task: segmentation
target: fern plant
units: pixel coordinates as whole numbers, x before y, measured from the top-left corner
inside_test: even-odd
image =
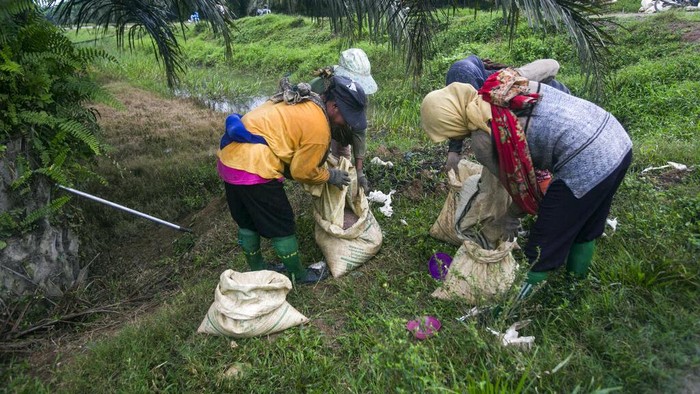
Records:
[[[55,26],[46,19],[38,6],[32,0],[3,0],[0,6],[0,157],[12,171],[9,192],[14,194],[13,200],[30,193],[37,182],[71,184],[90,172],[86,164],[103,151],[95,110],[87,106],[91,103],[107,95],[88,74],[88,66],[98,58],[110,58],[106,53],[92,48],[78,48]],[[30,212],[27,208],[18,211],[14,208],[0,223],[0,234],[7,236],[10,231],[15,232],[28,229],[37,220],[57,211],[66,202],[57,200]],[[13,143],[12,157],[7,156]]]

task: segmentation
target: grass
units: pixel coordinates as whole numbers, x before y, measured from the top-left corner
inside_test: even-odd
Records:
[[[197,108],[191,102],[172,99],[163,89],[162,76],[145,49],[121,55],[119,66],[105,64],[97,71],[127,109],[120,111],[101,106],[104,137],[114,148],[97,167],[110,184],[84,186],[104,197],[194,228],[194,233],[185,235],[77,201],[84,223],[86,262],[94,258],[92,285],[78,299],[116,301],[151,288],[155,307],[114,331],[99,331],[86,342],[84,333],[104,320],[94,318],[77,332],[82,347],[57,359],[46,357],[39,373],[24,358],[9,360],[1,374],[8,392],[482,392],[678,392],[700,366],[700,266],[700,185],[697,105],[692,104],[700,67],[697,42],[683,38],[700,28],[698,16],[666,15],[620,21],[606,98],[600,103],[624,123],[635,144],[633,165],[616,198],[611,215],[619,220],[618,229],[599,241],[591,278],[574,285],[558,274],[518,310],[520,317],[534,320],[520,334],[536,336],[531,352],[504,347],[485,327],[504,331],[513,320],[456,321],[471,307],[458,301],[440,301],[429,296],[438,284],[427,273],[425,263],[436,250],[453,254],[457,250],[426,235],[446,197],[446,180],[441,173],[445,147],[429,144],[419,127],[418,106],[425,93],[442,85],[447,65],[470,52],[506,62],[521,63],[553,52],[562,63],[560,78],[575,91],[583,85],[569,47],[562,37],[538,38],[523,32],[510,48],[493,14],[456,15],[452,27],[436,40],[438,50],[421,81],[408,81],[397,56],[381,45],[359,42],[371,58],[379,90],[372,98],[369,155],[395,162],[393,169],[368,165],[367,174],[375,189],[394,190],[394,216],[388,218],[372,208],[385,236],[382,249],[372,261],[343,278],[293,290],[286,299],[312,320],[309,324],[267,337],[236,340],[194,333],[211,302],[218,275],[225,269],[247,270],[235,241],[235,228],[227,212],[212,161],[224,115]],[[269,92],[277,76],[291,70],[293,77],[304,81],[312,68],[333,63],[343,43],[309,20],[275,15],[242,19],[236,41],[234,67],[222,63],[220,43],[203,28],[193,28],[186,44],[191,67],[183,82],[188,88],[232,99]],[[292,182],[287,187],[295,211],[303,258],[309,263],[323,258],[313,238],[314,223],[308,209],[312,201]],[[407,320],[426,314],[437,316],[444,325],[436,337],[424,342],[414,341],[404,327]],[[645,167],[661,165],[670,160],[696,167],[693,171],[660,170],[641,173]],[[231,366],[243,371],[234,378],[224,375]],[[264,244],[266,257],[272,259],[269,244]]]

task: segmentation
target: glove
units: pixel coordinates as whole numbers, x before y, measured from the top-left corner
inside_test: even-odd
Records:
[[[493,223],[498,227],[502,229],[503,239],[511,243],[517,237],[518,231],[520,224],[520,219],[509,214],[510,213],[506,213]]]
[[[358,186],[362,188],[366,194],[369,192],[369,183],[366,176],[362,173],[358,173],[358,179],[357,177]]]
[[[455,171],[455,174],[458,174],[458,164],[460,161],[460,154],[455,152],[448,152],[448,156],[446,164],[444,169],[445,173],[448,173],[451,168]]]
[[[348,185],[351,180],[348,172],[333,168],[329,169],[330,176],[327,182],[332,185],[337,186],[335,187],[341,188]]]

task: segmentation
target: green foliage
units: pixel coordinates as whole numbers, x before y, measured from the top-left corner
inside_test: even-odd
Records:
[[[25,209],[15,209],[0,213],[0,237],[7,237],[28,231],[32,229],[36,222],[43,218],[50,217],[59,213],[61,209],[70,199],[66,195],[53,200],[48,204],[32,211]]]
[[[621,12],[632,13],[637,12],[640,8],[640,0],[618,0],[617,2],[611,3],[605,5],[605,10],[609,12]]]
[[[48,388],[44,386],[38,377],[22,374],[21,371],[31,368],[28,361],[16,362],[12,359],[7,366],[0,371],[0,377],[3,381],[3,389],[5,392],[20,393],[28,393],[47,394],[51,392]]]
[[[692,51],[683,56],[671,56],[648,60],[642,60],[617,72],[611,82],[611,91],[616,92],[607,99],[609,108],[635,137],[642,139],[661,132],[670,140],[688,141],[695,140],[700,130],[700,123],[691,120],[700,118],[700,107],[691,99],[700,88],[700,83],[692,76],[700,74],[700,53]]]
[[[425,92],[442,86],[448,65],[471,52],[503,62],[529,61],[550,46],[563,66],[559,77],[576,92],[584,85],[574,58],[565,54],[566,39],[522,34],[508,48],[494,22],[477,20],[486,29],[478,44],[465,45],[460,38],[468,28],[458,23],[458,33],[445,32],[422,80],[411,81],[397,56],[383,46],[362,42],[356,44],[368,52],[380,90],[370,98],[369,158],[375,156],[395,162],[392,170],[366,163],[366,174],[377,190],[395,190],[392,218],[372,208],[385,238],[379,254],[360,269],[315,287],[297,287],[286,298],[312,322],[269,337],[235,340],[194,333],[212,301],[217,278],[224,269],[246,270],[245,261],[235,245],[235,228],[222,204],[217,215],[202,216],[211,231],[178,237],[171,245],[177,258],[169,259],[159,254],[154,265],[180,265],[179,288],[164,295],[162,307],[106,339],[93,342],[70,362],[56,367],[49,383],[37,383],[20,367],[13,367],[9,386],[34,390],[145,392],[526,392],[678,392],[700,363],[698,348],[700,201],[699,143],[696,139],[698,112],[693,106],[698,72],[697,44],[680,41],[678,19],[662,16],[624,22],[625,29],[610,27],[620,42],[610,53],[614,73],[602,105],[622,121],[634,141],[634,162],[614,201],[611,213],[619,222],[617,230],[598,240],[592,277],[576,284],[557,274],[518,309],[518,319],[534,320],[519,333],[536,337],[530,352],[503,346],[487,327],[503,332],[514,321],[506,318],[456,321],[472,307],[462,302],[436,300],[429,295],[439,285],[426,274],[425,263],[432,253],[442,251],[453,255],[456,249],[426,235],[445,201],[444,145],[430,146],[419,126],[418,109]],[[242,19],[240,38],[254,55],[241,53],[233,71],[206,57],[217,39],[202,28],[191,40],[191,61],[201,67],[184,78],[200,92],[230,99],[265,93],[284,70],[303,80],[311,67],[335,63],[341,45],[333,37],[313,45],[307,40],[311,22],[283,34],[269,29],[297,23],[296,17]],[[177,216],[207,204],[208,195],[222,194],[210,156],[202,155],[197,162],[169,161],[159,156],[159,166],[145,160],[137,168],[111,175],[121,186],[103,193],[119,201],[138,202],[143,210]],[[314,241],[314,220],[309,213],[310,199],[294,184],[286,186],[297,215],[297,230],[305,263],[324,258]],[[121,68],[101,63],[101,71],[109,78],[130,78],[143,86],[158,86],[156,66],[136,51],[122,56]],[[437,316],[444,326],[434,338],[418,343],[405,329],[405,321],[426,314]],[[696,167],[693,171],[641,171],[648,166],[659,166],[670,160]],[[101,227],[114,229],[115,244],[124,243],[124,221],[109,216]],[[233,365],[243,368],[240,378],[225,377],[224,372]],[[143,237],[143,229],[132,228],[130,236]],[[133,155],[157,155],[140,147]],[[163,142],[157,136],[146,140],[154,146]],[[516,253],[524,271],[527,267],[521,253]],[[135,138],[132,130],[119,137]]]
[[[57,28],[47,21],[33,4],[20,0],[12,0],[3,6],[0,17],[0,81],[0,138],[4,141],[22,140],[26,142],[15,160],[17,178],[11,186],[14,191],[29,190],[36,176],[42,176],[55,183],[71,184],[79,175],[87,173],[86,160],[102,153],[103,147],[97,136],[98,127],[95,115],[85,104],[106,95],[88,74],[88,64],[100,58],[114,60],[104,52],[90,48],[79,49]],[[54,213],[66,202],[62,198],[31,213],[27,213],[24,219],[13,217],[19,224],[8,226],[10,213],[3,213],[3,234],[10,228],[25,229],[33,222],[50,213]]]

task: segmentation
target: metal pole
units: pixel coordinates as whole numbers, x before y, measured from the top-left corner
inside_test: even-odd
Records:
[[[75,194],[89,199],[95,201],[102,203],[111,207],[122,210],[135,215],[178,230],[191,233],[193,231],[191,229],[174,224],[126,207],[106,200],[84,192],[60,185],[57,185],[59,188]]]

